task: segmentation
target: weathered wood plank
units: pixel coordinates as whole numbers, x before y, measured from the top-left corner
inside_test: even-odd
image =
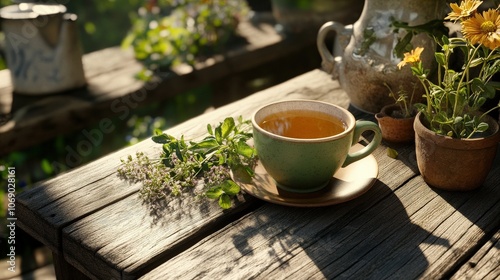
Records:
[[[180,201],[175,199],[167,204],[156,204],[157,208],[148,207],[137,195],[133,195],[69,226],[64,229],[63,244],[63,250],[66,260],[94,279],[134,279],[155,267],[165,259],[170,258],[198,240],[238,217],[240,212],[248,212],[248,208],[259,202],[252,198],[240,196],[239,201],[228,211],[222,211],[214,201],[197,201],[186,196]]]
[[[129,184],[125,184],[115,175],[121,161],[110,161],[103,157],[94,164],[85,165],[78,170],[74,170],[61,175],[59,177],[38,183],[34,188],[27,192],[21,193],[16,200],[16,204],[19,226],[46,245],[54,251],[61,250],[61,228],[72,221],[86,215],[106,205],[136,192],[140,186]],[[130,149],[124,149],[123,158],[130,153],[135,153],[135,147]]]
[[[500,278],[500,229],[482,248],[455,273],[451,279],[455,280],[458,279],[496,279]]]
[[[500,227],[500,190],[497,183],[500,182],[500,165],[497,160],[497,165],[492,169],[486,183],[480,190],[462,194],[467,200],[463,204],[457,203],[456,197],[460,194],[442,192],[440,194],[450,205],[456,209],[453,217],[441,226],[442,230],[452,237],[449,238],[452,247],[444,252],[440,259],[456,260],[456,262],[437,261],[433,262],[431,257],[431,264],[423,275],[423,277],[434,278],[442,273],[447,274],[457,269],[456,265],[464,262],[472,256],[478,250],[482,243],[478,242],[498,231]],[[432,249],[439,249],[435,247],[423,251],[428,255],[438,255]],[[478,271],[478,276],[482,273]]]

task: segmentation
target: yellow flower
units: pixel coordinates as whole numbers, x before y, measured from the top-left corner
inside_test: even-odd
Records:
[[[466,19],[472,15],[482,3],[484,1],[470,0],[466,0],[461,2],[460,6],[459,6],[455,3],[450,3],[450,6],[452,10],[445,19],[454,21]]]
[[[417,49],[411,50],[411,52],[404,53],[404,59],[399,63],[398,63],[397,67],[400,69],[408,63],[411,64],[415,63],[420,61],[420,56],[424,48],[420,47],[415,48]]]
[[[468,19],[462,22],[462,32],[464,37],[469,40],[472,45],[479,43],[492,50],[496,48],[500,47],[500,12],[494,9],[490,9],[487,11],[485,11],[481,14],[477,13],[475,16]]]

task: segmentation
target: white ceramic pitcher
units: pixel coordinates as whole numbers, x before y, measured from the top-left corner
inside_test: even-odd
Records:
[[[0,17],[2,21],[2,27],[6,41],[6,55],[7,65],[10,70],[15,93],[30,95],[52,94],[84,86],[86,82],[82,62],[82,53],[76,27],[76,15],[66,13],[66,7],[62,5],[23,3],[16,5],[6,6],[0,10]]]

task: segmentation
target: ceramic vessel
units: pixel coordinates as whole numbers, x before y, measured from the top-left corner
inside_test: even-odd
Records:
[[[382,138],[388,142],[399,143],[408,143],[414,141],[415,137],[415,133],[413,127],[415,116],[405,118],[399,115],[395,115],[395,112],[399,112],[400,108],[397,104],[392,104],[383,107],[381,111],[375,115],[376,120],[377,120],[382,133]]]
[[[260,161],[267,172],[276,182],[277,187],[288,192],[301,193],[310,193],[324,189],[329,183],[336,171],[368,156],[377,148],[381,140],[380,130],[375,122],[357,120],[348,110],[330,103],[312,100],[301,100],[288,100],[271,103],[259,108],[252,116],[253,138],[255,147]],[[343,124],[343,130],[336,134],[318,138],[294,138],[271,132],[261,127],[261,123],[268,118],[284,112],[293,112],[295,111],[319,112],[339,121]],[[361,150],[351,152],[351,146],[359,142],[362,132],[372,131],[374,136],[371,142]],[[278,125],[281,131],[289,127],[290,123],[282,123]]]
[[[317,46],[322,59],[322,68],[331,74],[334,79],[338,79],[342,87],[348,95],[353,106],[363,111],[375,114],[381,110],[383,106],[393,103],[385,83],[395,90],[402,84],[407,92],[413,92],[414,83],[419,86],[418,80],[411,74],[410,68],[399,70],[396,65],[402,60],[393,51],[398,41],[406,35],[406,31],[402,30],[395,32],[391,25],[394,20],[405,22],[410,26],[420,25],[436,19],[443,19],[446,12],[446,0],[366,0],[361,16],[353,25],[346,26],[336,21],[327,22],[320,28],[317,38]],[[419,46],[424,48],[421,59],[428,69],[433,69],[435,64],[434,54],[435,46],[434,40],[428,35],[422,33],[412,37],[410,44],[415,47]],[[335,43],[333,50],[325,44],[325,39],[330,32],[335,32]],[[419,102],[423,92],[423,88],[417,88],[415,102]]]
[[[66,7],[62,5],[50,4],[21,3],[17,5],[11,5],[0,9],[0,15],[2,28],[5,35],[6,62],[11,74],[11,78],[15,93],[30,95],[38,95],[58,93],[67,90],[84,86],[86,82],[82,61],[82,52],[78,37],[76,22],[77,16],[66,12]]]
[[[482,138],[466,139],[457,139],[445,136],[439,135],[428,129],[423,123],[423,116],[420,112],[415,119],[414,125],[415,133],[416,155],[418,167],[424,180],[431,186],[439,189],[455,191],[469,191],[480,187],[484,182],[490,170],[495,157],[500,140],[499,124],[495,119],[488,116],[486,121],[489,125],[488,136]]]

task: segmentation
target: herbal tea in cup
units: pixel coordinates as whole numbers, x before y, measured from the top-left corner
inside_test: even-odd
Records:
[[[380,143],[381,135],[378,125],[369,121],[356,121],[353,115],[345,109],[336,105],[324,102],[311,100],[288,100],[269,104],[262,107],[255,112],[252,118],[254,144],[259,158],[266,171],[276,182],[280,189],[292,192],[304,193],[317,191],[325,187],[338,169],[371,154]],[[373,139],[364,149],[354,153],[349,153],[350,147],[359,141],[361,134],[368,130],[375,132]]]
[[[288,111],[279,112],[266,116],[259,124],[260,127],[269,132],[286,137],[307,139],[329,137],[340,133],[345,130],[345,125],[341,120],[328,114],[316,111],[302,110],[292,110]]]

